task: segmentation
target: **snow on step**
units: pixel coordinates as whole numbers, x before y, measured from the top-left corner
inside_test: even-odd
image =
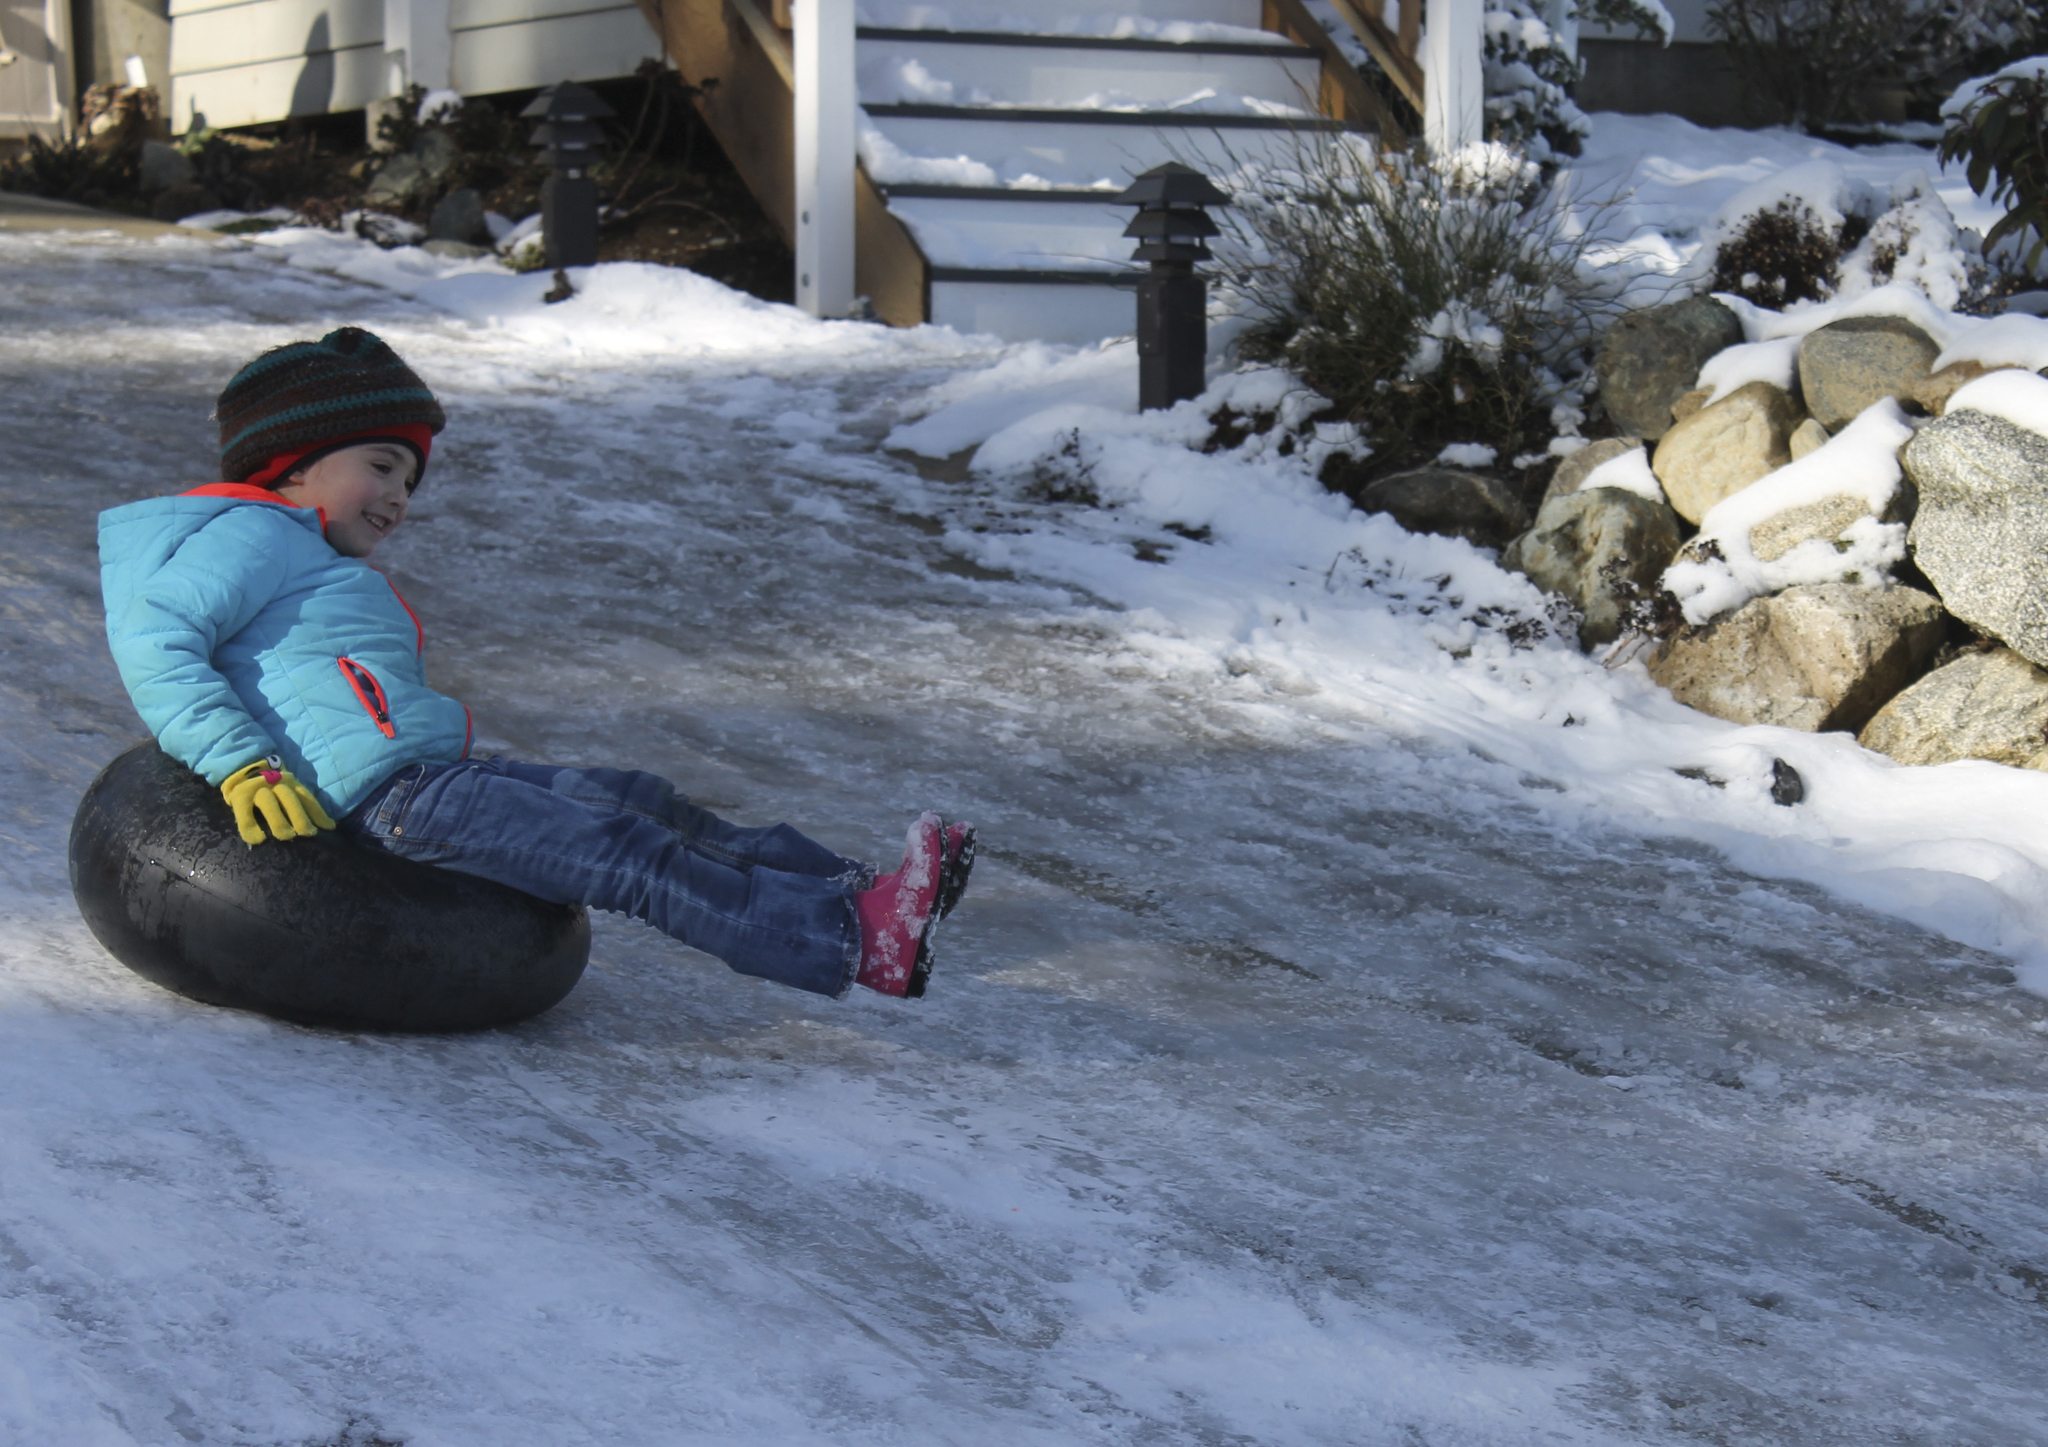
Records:
[[[1090,344],[1106,338],[1131,335],[1135,328],[1136,299],[1132,288],[1098,283],[1094,285],[1026,283],[1003,279],[934,281],[931,287],[931,322],[967,332],[985,333],[1012,340],[1030,339],[1065,344]]]
[[[858,25],[895,28],[1156,39],[1184,42],[1199,40],[1245,40],[1285,43],[1261,27],[1261,0],[1119,0],[1090,14],[1066,0],[947,0],[933,5],[912,0],[859,0],[855,13]]]
[[[1316,108],[1321,69],[1315,54],[1261,28],[1261,0],[1126,0],[1090,9],[1046,0],[859,0],[856,63],[862,122],[858,154],[927,260],[930,320],[976,333],[1080,343],[1132,332],[1136,314],[1126,210],[1107,202],[1137,175],[1165,161],[1183,161],[1228,185],[1245,164],[1293,160],[1328,124]],[[1100,197],[1029,194],[1069,191],[1101,192]]]
[[[926,116],[870,112],[859,141],[860,158],[878,184],[908,183],[1028,189],[1079,187],[1122,189],[1138,174],[1160,163],[1177,160],[1223,179],[1246,161],[1283,161],[1314,141],[1286,128],[1255,128],[1228,125],[1228,116],[1186,126],[1150,124],[1141,116],[1121,125],[1081,120],[1030,121],[1001,118],[1002,112],[959,112]]]
[[[1319,62],[1313,53],[1283,47],[1269,55],[1161,48],[1142,49],[977,42],[968,37],[890,37],[860,39],[857,55],[858,89],[863,104],[906,102],[1109,110],[1146,108],[1229,109],[1250,113],[1262,104],[1312,111],[1319,80]]]
[[[933,267],[1003,270],[1089,270],[1128,272],[1134,243],[1121,234],[1133,211],[1107,202],[1116,193],[1105,191],[1101,200],[995,202],[939,197],[891,198],[890,210],[907,224]]]

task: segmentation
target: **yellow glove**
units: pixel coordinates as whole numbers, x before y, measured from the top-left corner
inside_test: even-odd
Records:
[[[252,847],[271,837],[281,840],[313,836],[317,830],[333,830],[336,826],[315,795],[281,767],[282,760],[273,755],[245,766],[228,776],[221,786],[222,795],[231,808],[241,840]],[[271,832],[268,837],[255,817],[259,813]]]

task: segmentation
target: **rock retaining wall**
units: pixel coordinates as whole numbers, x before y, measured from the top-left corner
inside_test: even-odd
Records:
[[[1634,638],[1655,677],[1683,701],[1722,718],[1815,730],[1858,730],[1865,745],[1909,764],[1971,758],[2048,769],[2048,376],[1976,358],[1941,367],[1942,346],[1910,318],[1860,315],[1822,325],[1798,339],[1790,376],[1782,372],[1790,341],[1744,344],[1741,320],[1718,300],[1696,298],[1632,315],[1610,332],[1598,365],[1603,402],[1625,437],[1600,440],[1560,465],[1532,525],[1506,543],[1501,560],[1577,608],[1586,647]],[[1644,599],[1689,571],[1688,622],[1652,641],[1641,633]],[[2039,335],[2013,335],[2020,357],[2048,351],[2048,322]],[[1714,570],[1719,591],[1701,587],[1702,570]]]

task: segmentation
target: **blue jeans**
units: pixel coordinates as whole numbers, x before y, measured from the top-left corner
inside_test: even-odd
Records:
[[[723,961],[736,971],[834,997],[846,992],[859,958],[859,933],[850,895],[869,878],[866,867],[811,840],[788,825],[741,829],[684,799],[668,780],[645,772],[530,764],[496,757],[407,767],[380,786],[340,823],[343,831],[397,855],[494,880],[544,899],[625,913]]]

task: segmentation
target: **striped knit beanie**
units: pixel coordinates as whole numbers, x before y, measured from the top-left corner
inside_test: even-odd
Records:
[[[414,486],[424,471],[434,435],[446,425],[443,410],[418,376],[376,335],[357,327],[341,327],[314,341],[296,341],[270,350],[236,372],[216,404],[223,479],[269,487],[330,451],[371,441],[389,441],[409,447],[417,459]]]

